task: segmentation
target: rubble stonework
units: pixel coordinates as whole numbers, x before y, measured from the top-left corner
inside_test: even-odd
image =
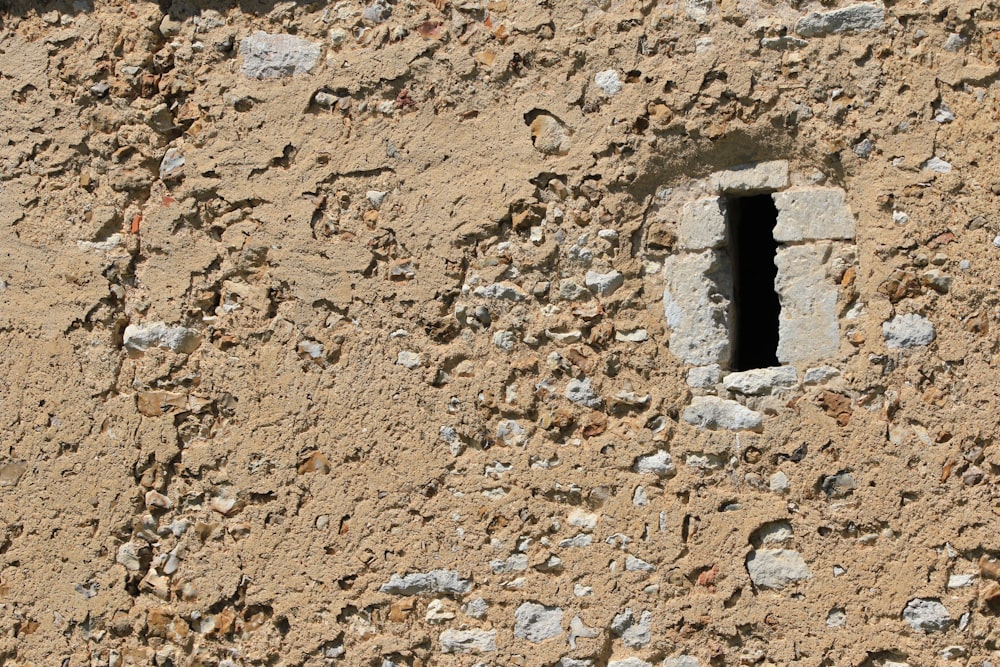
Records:
[[[95,667],[601,667],[998,665],[1000,616],[998,319],[1000,166],[992,158],[1000,106],[1000,4],[993,2],[825,0],[346,1],[12,0],[0,4],[0,294],[3,442],[0,452],[0,665]],[[759,250],[774,255],[779,314],[735,308],[756,214],[776,226]],[[760,331],[777,337],[776,354],[744,368],[745,341]]]

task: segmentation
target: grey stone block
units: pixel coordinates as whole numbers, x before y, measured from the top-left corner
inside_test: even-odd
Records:
[[[726,244],[726,218],[724,204],[720,197],[709,197],[685,204],[682,211],[678,228],[678,236],[680,247],[692,250],[698,250],[718,248]]]
[[[804,37],[820,37],[832,34],[852,33],[877,31],[883,27],[885,19],[885,6],[879,2],[857,4],[826,12],[812,12],[801,18],[795,25],[795,32]]]
[[[665,290],[664,295],[664,310],[667,323],[672,331],[669,343],[670,350],[679,359],[688,364],[703,366],[728,363],[730,356],[729,325],[732,300],[732,277],[728,259],[719,251],[708,250],[700,253],[679,254],[668,257],[664,263]]]
[[[883,334],[887,347],[891,349],[902,349],[929,345],[935,338],[936,334],[934,326],[927,318],[914,314],[898,315],[890,320],[883,323]]]
[[[776,390],[792,388],[797,385],[797,376],[796,369],[792,366],[779,366],[781,367],[762,368],[732,373],[726,376],[723,382],[726,389],[740,394],[757,396],[771,394]]]
[[[711,187],[717,192],[727,194],[755,194],[784,189],[789,186],[789,161],[779,160],[741,165],[713,173],[710,178]]]
[[[240,53],[244,59],[242,71],[245,76],[258,79],[281,78],[310,72],[319,60],[321,49],[320,45],[292,35],[282,34],[271,34],[259,31],[242,40],[240,47]]]
[[[779,242],[791,242],[830,239],[853,239],[855,235],[855,219],[846,202],[845,192],[838,188],[798,188],[773,194],[773,198],[778,211],[777,224],[773,232],[775,240]]]
[[[778,270],[775,282],[780,301],[778,359],[783,364],[809,363],[834,356],[839,348],[839,325],[836,312],[837,286],[827,278],[825,265],[830,255],[831,248],[829,244],[810,244],[779,248],[775,260]]]
[[[780,590],[796,582],[812,578],[812,574],[801,555],[796,551],[784,549],[765,549],[752,552],[748,558],[746,564],[750,578],[758,588]]]
[[[703,428],[711,430],[719,429],[732,430],[761,430],[763,422],[763,416],[759,413],[751,410],[735,401],[723,399],[713,396],[695,396],[690,404],[683,412],[682,417],[685,422]]]

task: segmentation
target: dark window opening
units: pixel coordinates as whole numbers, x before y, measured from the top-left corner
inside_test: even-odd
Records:
[[[775,285],[777,270],[775,259],[778,245],[773,236],[773,230],[777,222],[777,210],[771,196],[766,194],[728,200],[727,207],[730,241],[729,246],[732,257],[734,296],[732,334],[732,368],[737,371],[778,366],[777,351],[779,336],[778,324],[780,307]]]

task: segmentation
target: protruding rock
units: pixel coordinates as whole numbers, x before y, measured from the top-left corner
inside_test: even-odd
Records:
[[[866,2],[826,12],[812,12],[801,18],[795,25],[795,32],[803,37],[820,37],[832,34],[866,32],[877,31],[883,27],[885,19],[885,6],[880,2]]]
[[[552,115],[545,113],[539,113],[529,124],[533,145],[536,150],[547,155],[563,155],[568,154],[572,146],[571,133],[567,127]]]
[[[171,327],[162,322],[155,322],[138,325],[127,325],[123,335],[124,348],[130,353],[135,354],[143,353],[150,348],[158,347],[181,353],[190,353],[197,349],[201,342],[201,336],[196,330],[184,327]]]
[[[459,595],[468,592],[473,585],[469,579],[462,579],[457,571],[451,570],[432,570],[426,573],[412,573],[401,577],[394,573],[388,582],[380,587],[380,592],[408,596],[425,594],[440,593]]]
[[[751,552],[746,564],[750,578],[757,587],[764,589],[780,590],[793,583],[812,578],[812,574],[801,555],[796,551],[784,549],[769,550],[765,549]]]
[[[240,52],[244,59],[242,71],[245,76],[258,79],[281,78],[310,72],[319,60],[321,49],[320,45],[295,36],[284,34],[271,34],[259,31],[241,41]]]
[[[475,629],[469,630],[458,630],[450,629],[441,633],[439,639],[443,653],[487,653],[496,651],[496,631]]]
[[[672,475],[675,471],[675,467],[672,461],[671,455],[665,450],[659,450],[651,454],[638,457],[635,463],[634,470],[639,473],[646,474],[651,473],[661,477],[666,477]]]
[[[534,643],[538,643],[562,634],[562,625],[563,609],[555,606],[551,607],[532,602],[525,602],[519,606],[515,612],[515,619],[514,636]]]
[[[713,173],[710,178],[711,187],[719,193],[744,195],[769,192],[786,188],[789,182],[789,162],[784,160],[772,161],[742,165]],[[802,46],[806,43],[799,39],[800,45],[794,42],[769,45],[765,45],[762,39],[762,46],[770,46],[770,48],[781,48]]]
[[[763,422],[763,416],[759,413],[749,409],[737,402],[712,396],[694,396],[690,405],[684,410],[682,416],[685,422],[703,428],[711,430],[721,429],[730,430],[761,430]]]
[[[574,378],[569,381],[566,388],[565,393],[566,398],[572,402],[593,409],[599,409],[603,403],[602,399],[594,392],[591,382],[589,378],[579,379]]]
[[[930,599],[914,598],[908,602],[902,613],[902,617],[913,629],[928,632],[942,632],[948,629],[952,624],[952,620],[946,607],[938,599]]]
[[[687,384],[693,388],[697,388],[706,389],[715,386],[721,379],[721,367],[717,364],[710,364],[712,365],[696,367],[689,370],[687,374]]]
[[[723,382],[726,389],[730,391],[745,395],[759,396],[773,393],[777,390],[793,388],[797,383],[797,374],[794,366],[780,366],[779,367],[759,368],[746,371],[731,373],[725,377]]]
[[[585,276],[585,284],[591,291],[600,296],[609,296],[624,284],[624,277],[619,271],[611,271],[607,273],[601,273],[594,271],[588,271]]]
[[[884,322],[882,328],[887,347],[891,349],[902,349],[929,345],[936,337],[935,327],[927,318],[914,314],[898,315],[888,321]]]

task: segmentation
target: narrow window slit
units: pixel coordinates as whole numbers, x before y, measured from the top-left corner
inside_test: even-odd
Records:
[[[780,307],[775,285],[777,270],[775,260],[778,244],[774,239],[773,231],[777,221],[777,210],[770,194],[730,199],[726,202],[729,233],[729,245],[733,270],[732,351],[732,369],[739,371],[780,365],[777,358]]]

